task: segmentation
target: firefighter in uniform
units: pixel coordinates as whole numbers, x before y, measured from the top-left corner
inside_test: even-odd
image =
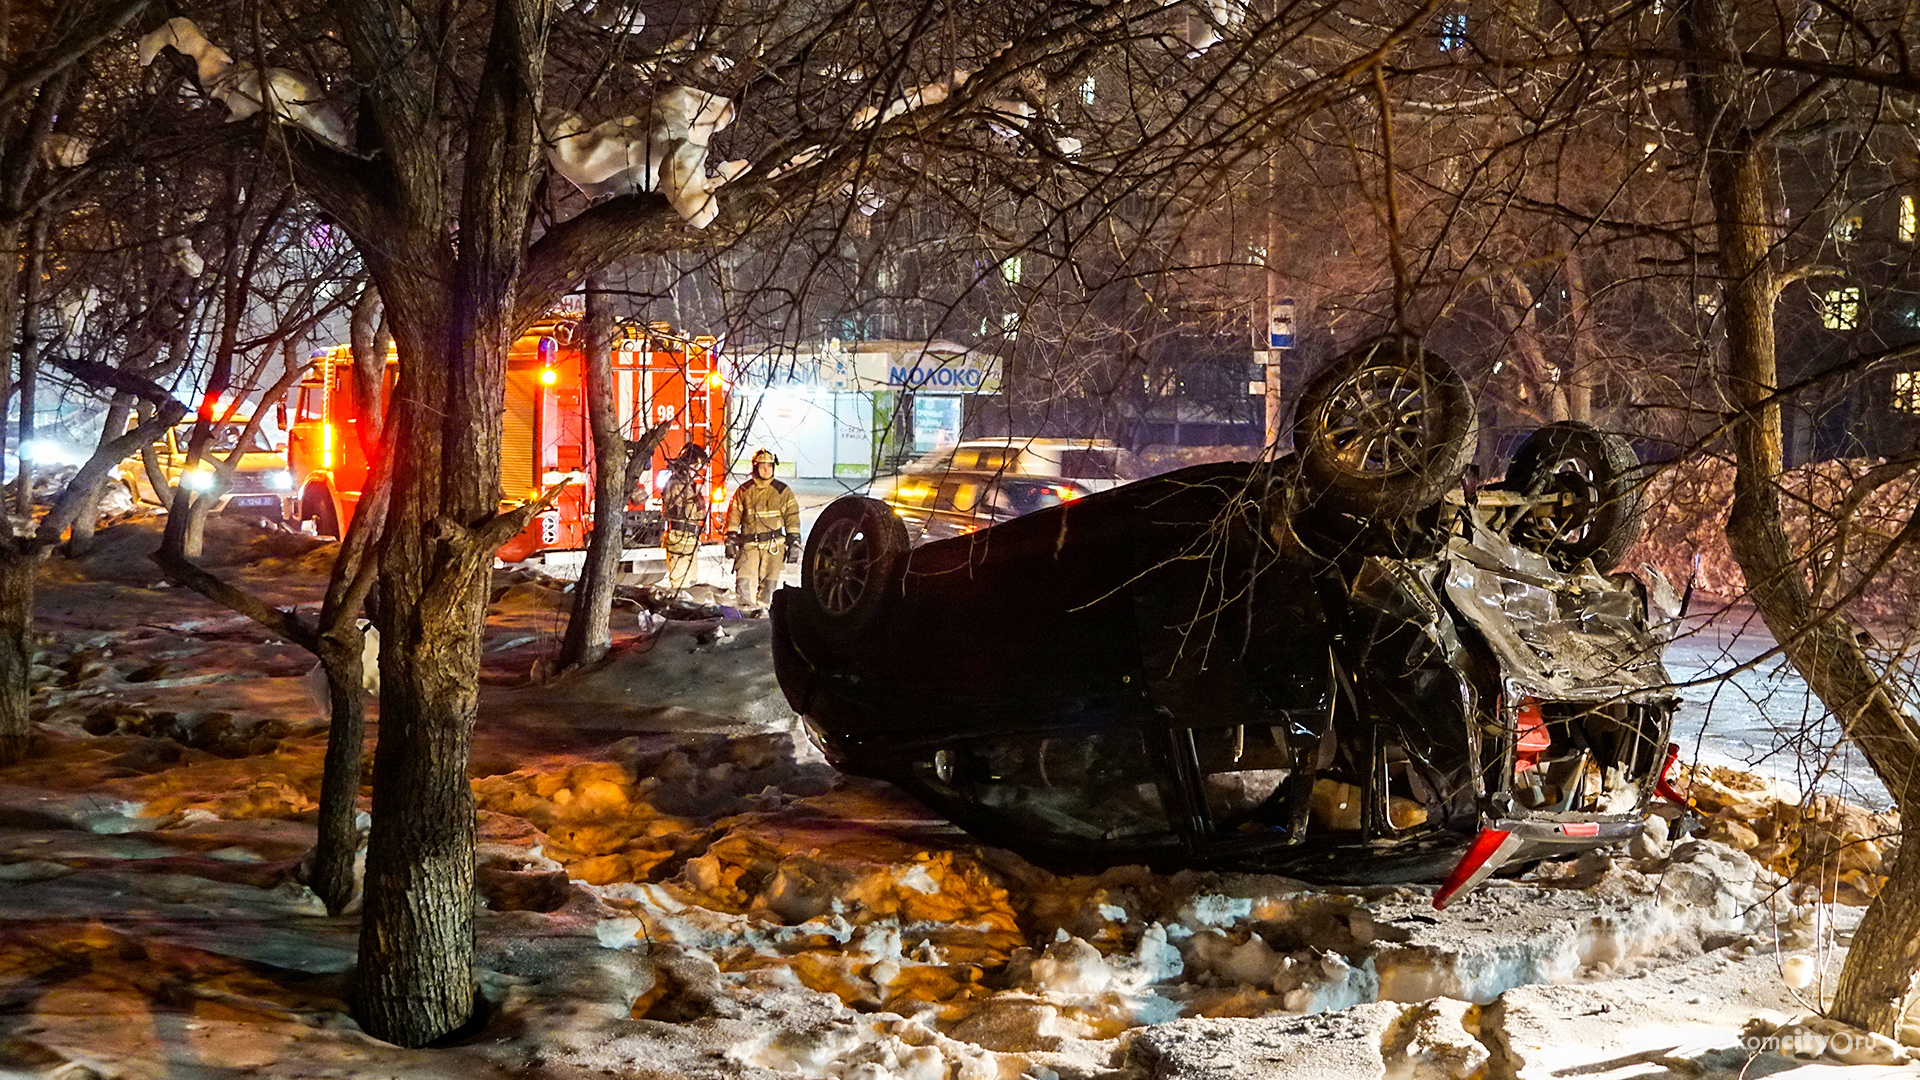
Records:
[[[757,450],[751,457],[752,476],[738,488],[728,508],[726,520],[726,553],[734,560],[736,601],[745,614],[762,615],[782,577],[783,565],[799,562],[801,547],[798,500],[790,488],[772,477],[778,458],[765,448]]]
[[[662,540],[667,566],[667,586],[673,596],[678,596],[693,583],[697,552],[706,526],[707,504],[704,470],[708,459],[704,447],[690,442],[670,463],[672,474],[662,500]]]

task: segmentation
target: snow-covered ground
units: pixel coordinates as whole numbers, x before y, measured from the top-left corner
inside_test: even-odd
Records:
[[[116,536],[87,564],[53,567],[41,586],[35,758],[0,775],[0,1077],[780,1077],[924,1080],[1051,1078],[1846,1076],[1914,1075],[1902,1047],[1812,1025],[1776,1031],[1829,992],[1859,908],[1819,902],[1820,885],[1788,884],[1738,847],[1729,821],[1778,808],[1761,783],[1720,774],[1695,786],[1725,842],[1649,834],[1630,848],[1495,881],[1441,913],[1423,888],[1325,889],[1271,876],[1116,869],[1097,876],[1056,876],[973,840],[887,786],[839,777],[801,744],[772,679],[764,622],[673,621],[651,636],[628,631],[605,666],[543,686],[524,678],[555,646],[564,598],[537,583],[502,581],[490,623],[472,773],[481,818],[481,1021],[442,1049],[402,1051],[361,1034],[343,1000],[356,920],[328,917],[303,885],[325,728],[307,694],[305,656],[192,596],[155,585],[136,536]],[[324,553],[221,537],[231,573],[287,604],[317,599]],[[1755,718],[1796,715],[1782,691],[1737,711],[1745,741],[1722,745],[1729,691],[1712,701],[1700,747],[1742,761]],[[1681,647],[1677,667],[1715,662],[1703,636]]]

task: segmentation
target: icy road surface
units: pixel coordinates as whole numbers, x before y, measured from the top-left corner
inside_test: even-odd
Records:
[[[1789,789],[1830,794],[1880,811],[1892,804],[1884,787],[1855,748],[1843,742],[1838,726],[1776,646],[1766,627],[1751,609],[1740,608],[1696,621],[1669,646],[1664,660],[1684,702],[1676,718],[1674,737],[1682,751],[1682,760],[1725,765],[1759,774]]]

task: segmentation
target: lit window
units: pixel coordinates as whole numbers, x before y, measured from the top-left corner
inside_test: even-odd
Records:
[[[1858,239],[1862,230],[1862,218],[1858,215],[1848,215],[1836,219],[1829,232],[1833,239],[1843,242],[1851,242]]]
[[[1892,406],[1895,410],[1912,414],[1920,414],[1920,371],[1896,372],[1892,377]]]
[[[1022,273],[1022,258],[1016,255],[1004,260],[1000,265],[1002,276],[1008,283],[1017,284],[1021,281]]]
[[[1701,293],[1696,295],[1696,304],[1703,313],[1711,317],[1717,313],[1719,305],[1719,299],[1716,295],[1709,293]]]
[[[1898,215],[1898,235],[1901,242],[1913,242],[1920,233],[1920,216],[1916,212],[1916,201],[1913,195],[1902,195]]]
[[[1861,291],[1855,286],[1826,291],[1820,298],[1820,313],[1823,326],[1835,330],[1855,330],[1858,325]]]
[[[1087,75],[1081,83],[1080,92],[1083,102],[1090,105],[1095,103],[1097,85],[1095,75]]]
[[[1462,12],[1442,16],[1440,32],[1440,48],[1444,51],[1453,51],[1465,47],[1467,42],[1468,16]]]

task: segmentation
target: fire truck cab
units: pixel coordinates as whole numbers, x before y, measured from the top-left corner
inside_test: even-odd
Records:
[[[553,484],[566,483],[554,503],[497,552],[500,559],[515,563],[542,553],[583,549],[595,517],[592,487],[593,453],[579,318],[562,316],[537,325],[513,345],[509,356],[499,465],[503,508],[534,499]],[[672,425],[652,457],[643,480],[620,511],[627,546],[659,543],[661,497],[671,474],[670,462],[689,442],[701,445],[710,455],[705,471],[709,505],[706,540],[719,540],[726,508],[725,382],[714,338],[675,336],[665,323],[616,327],[612,360],[615,407],[623,438],[636,440],[655,423]],[[360,501],[377,447],[363,423],[350,347],[340,344],[313,354],[314,365],[293,392],[289,404],[288,459],[294,486],[288,517],[321,536],[342,536]],[[386,401],[397,375],[397,357],[390,352],[380,393]]]

